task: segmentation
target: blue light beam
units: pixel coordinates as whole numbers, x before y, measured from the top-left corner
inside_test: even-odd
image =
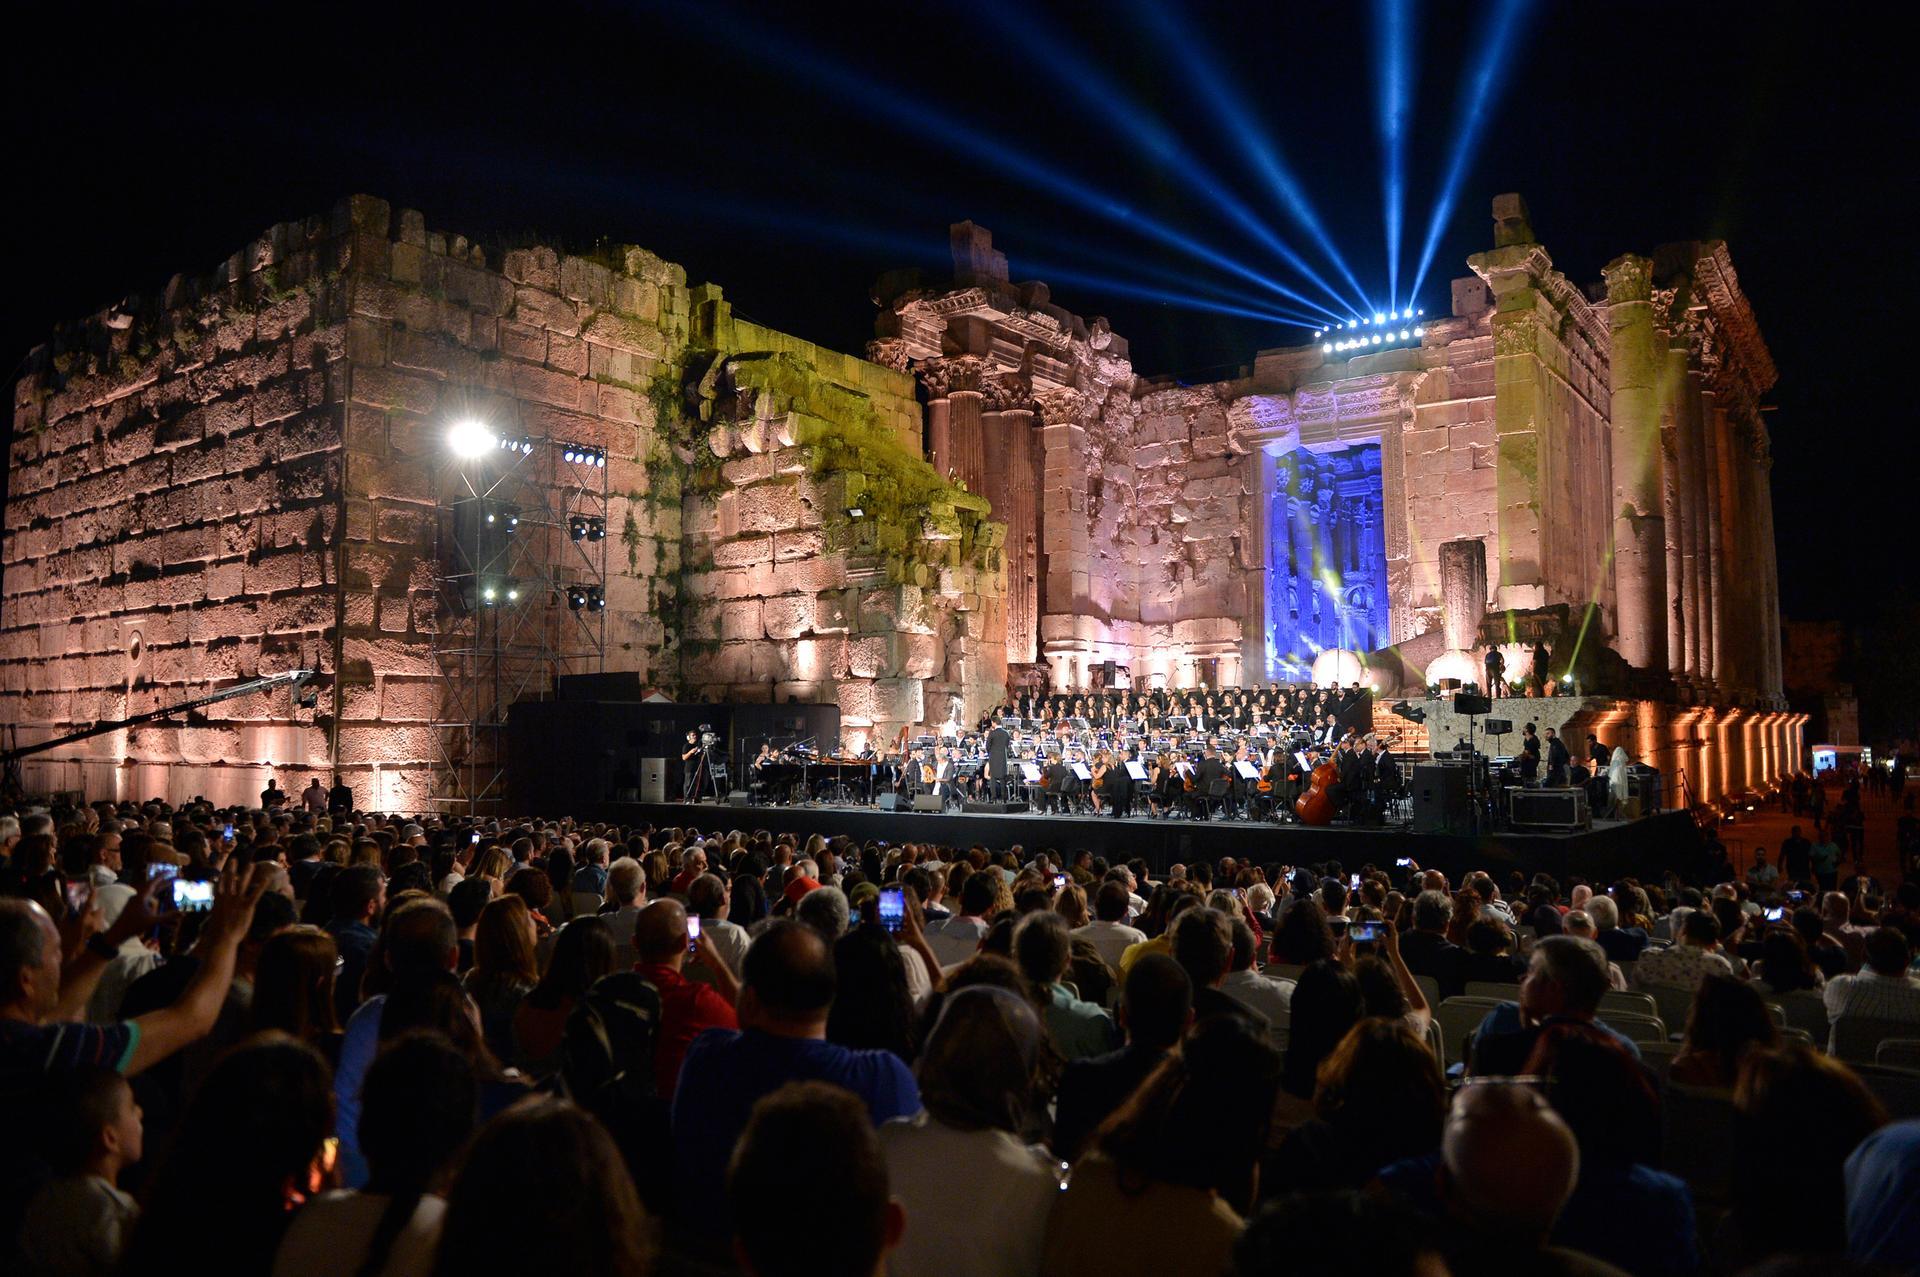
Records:
[[[1134,101],[1126,89],[1100,70],[1030,6],[1015,11],[1000,0],[985,0],[983,7],[1009,40],[1023,46],[1029,58],[1049,73],[1072,84],[1082,101],[1097,102],[1102,115],[1119,124],[1146,152],[1176,172],[1189,189],[1206,197],[1223,215],[1327,295],[1337,308],[1345,301],[1299,252],[1275,235],[1269,225],[1196,158],[1164,122]]]
[[[851,99],[868,114],[918,138],[933,138],[954,150],[1182,252],[1314,312],[1337,318],[1338,312],[1154,218],[1061,171],[1058,166],[963,125],[905,93],[874,80],[807,45],[788,31],[777,41],[749,41],[743,48],[762,51],[784,70],[808,73],[829,91]]]
[[[1483,138],[1490,113],[1512,69],[1514,51],[1532,6],[1532,0],[1498,0],[1486,33],[1474,43],[1481,52],[1465,83],[1468,93],[1455,132],[1454,145],[1426,235],[1410,294],[1418,295],[1456,204],[1462,183]]]
[[[1151,0],[1136,0],[1135,9],[1149,23],[1160,46],[1175,54],[1187,72],[1187,87],[1196,89],[1206,98],[1267,185],[1272,195],[1311,239],[1352,289],[1357,313],[1372,313],[1376,308],[1331,239],[1281,155],[1240,97],[1229,87],[1220,60],[1200,46],[1188,27]]]
[[[1399,306],[1398,282],[1405,197],[1405,157],[1412,105],[1413,0],[1373,0],[1374,31],[1373,52],[1378,83],[1377,124],[1383,159],[1383,186],[1386,259],[1389,280],[1388,307]]]

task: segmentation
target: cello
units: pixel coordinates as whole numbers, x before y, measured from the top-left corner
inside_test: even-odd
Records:
[[[1335,803],[1331,791],[1338,782],[1338,764],[1330,757],[1313,767],[1306,789],[1294,800],[1293,809],[1301,824],[1316,826],[1330,825],[1335,813]]]

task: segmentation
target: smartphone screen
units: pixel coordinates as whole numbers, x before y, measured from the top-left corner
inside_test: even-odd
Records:
[[[903,889],[897,887],[885,888],[880,894],[878,910],[879,920],[884,929],[890,932],[898,932],[902,927],[905,913]]]
[[[1765,919],[1770,922],[1780,922],[1785,920],[1786,915],[1786,911],[1784,907],[1773,907],[1765,910],[1764,915]]]
[[[1404,868],[1412,866],[1413,862],[1410,857],[1404,857],[1396,860],[1396,866]]]
[[[70,881],[65,884],[65,893],[70,913],[78,915],[86,905],[89,892],[89,884],[84,880]]]
[[[1056,874],[1053,879],[1053,884],[1056,890],[1063,888],[1066,884],[1068,878],[1063,874]]]
[[[1358,890],[1361,884],[1361,880],[1359,875],[1355,874],[1350,877],[1349,886],[1349,890]]]
[[[480,832],[474,832],[471,836],[471,843],[475,845],[479,844],[481,842],[482,836]]]
[[[210,881],[197,881],[175,877],[172,883],[172,907],[182,912],[197,913],[209,912],[212,907],[214,896],[214,884]]]
[[[224,825],[224,836],[227,841],[233,841],[235,834],[235,826],[231,823]]]
[[[1376,921],[1359,921],[1351,924],[1348,930],[1349,939],[1354,943],[1365,943],[1378,941],[1381,934],[1381,924]]]
[[[697,942],[701,932],[701,917],[696,914],[689,914],[686,920],[687,932],[689,939],[689,951],[697,951]]]

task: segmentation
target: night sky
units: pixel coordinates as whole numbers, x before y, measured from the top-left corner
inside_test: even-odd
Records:
[[[10,365],[59,323],[160,284],[175,270],[206,271],[273,222],[319,211],[352,190],[424,210],[429,226],[487,241],[637,242],[722,285],[740,314],[839,349],[859,352],[872,330],[871,283],[894,266],[945,267],[947,223],[968,217],[992,229],[1017,278],[1051,278],[1042,264],[1159,288],[1193,285],[1286,306],[1254,284],[1129,230],[1148,217],[1290,289],[1318,292],[1221,210],[1201,170],[1332,277],[1256,174],[1251,158],[1131,0],[1091,5],[582,5],[44,6],[39,34],[10,60],[13,294],[3,322]],[[1905,53],[1872,10],[1808,4],[1539,3],[1529,7],[1417,304],[1442,314],[1465,255],[1491,245],[1489,198],[1518,189],[1557,266],[1584,283],[1615,255],[1685,238],[1725,237],[1778,363],[1773,474],[1784,609],[1790,617],[1864,619],[1888,577],[1892,534],[1911,521],[1915,451],[1910,400],[1890,383],[1912,363],[1904,313],[1916,293],[1913,82]],[[1254,111],[1353,274],[1377,297],[1387,283],[1373,23],[1368,4],[1203,4],[1179,9],[1215,76]],[[1415,30],[1401,288],[1414,268],[1497,5],[1405,4]],[[1208,380],[1304,334],[1287,324],[1176,307],[1053,274],[1053,300],[1085,315],[1107,314],[1142,372]],[[989,157],[1004,149],[1128,214],[1113,221]],[[1129,118],[1165,126],[1158,148],[1125,127]]]

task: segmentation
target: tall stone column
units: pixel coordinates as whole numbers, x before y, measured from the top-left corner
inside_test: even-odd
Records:
[[[1069,660],[1070,678],[1078,680],[1090,646],[1080,637],[1076,621],[1085,612],[1091,591],[1091,560],[1088,518],[1089,452],[1086,428],[1082,421],[1083,399],[1076,391],[1065,390],[1040,393],[1037,397],[1045,459],[1040,500],[1043,522],[1042,547],[1047,571],[1040,588],[1040,640],[1045,658],[1057,674],[1062,656]]]
[[[1718,394],[1710,391],[1702,396],[1702,487],[1708,548],[1704,577],[1708,602],[1707,621],[1704,634],[1709,676],[1719,688],[1730,682],[1727,666],[1727,638],[1728,608],[1720,466],[1724,443],[1725,414]]]
[[[1603,268],[1608,294],[1612,436],[1613,565],[1616,590],[1616,647],[1634,668],[1654,672],[1666,668],[1665,526],[1662,510],[1662,460],[1657,388],[1658,359],[1651,301],[1651,260],[1627,253]]]
[[[1705,452],[1701,377],[1689,358],[1681,388],[1678,443],[1683,499],[1685,507],[1684,597],[1687,614],[1687,669],[1698,699],[1705,699],[1709,692],[1711,603],[1707,575],[1707,509],[1704,484]]]
[[[1007,523],[1006,548],[1006,574],[1007,660],[1014,663],[1030,663],[1035,660],[1038,619],[1037,596],[1037,561],[1038,539],[1035,475],[1031,459],[1034,412],[1024,407],[989,415],[1001,422],[989,445],[989,473],[997,466],[1003,478],[1004,513],[1000,496],[994,496],[996,515]]]
[[[1693,543],[1699,524],[1699,511],[1692,496],[1698,477],[1693,462],[1694,413],[1699,409],[1699,395],[1688,366],[1687,342],[1677,342],[1667,347],[1667,377],[1663,383],[1668,405],[1668,421],[1672,422],[1672,465],[1668,466],[1667,485],[1672,491],[1672,521],[1666,535],[1674,547],[1667,560],[1667,594],[1673,602],[1674,627],[1668,636],[1668,648],[1677,647],[1668,669],[1691,686],[1699,681],[1699,566]]]
[[[926,416],[928,425],[927,452],[930,461],[938,473],[944,477],[951,471],[953,457],[951,438],[951,400],[942,393],[928,402]]]

